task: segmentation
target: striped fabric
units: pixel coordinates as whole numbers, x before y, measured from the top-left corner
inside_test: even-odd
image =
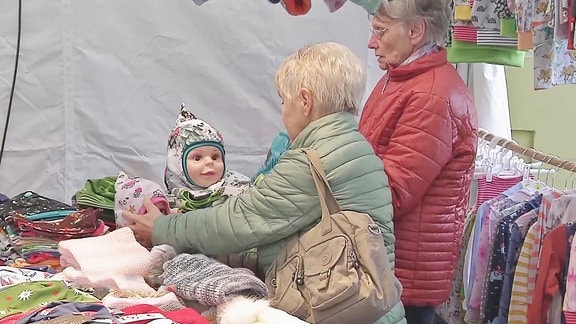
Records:
[[[477,34],[477,45],[492,45],[505,46],[517,48],[518,46],[518,40],[515,38],[502,37],[499,30],[478,29]]]
[[[477,35],[477,28],[476,28],[472,26],[465,26],[455,25],[453,31],[453,38],[456,40],[461,41],[472,42],[476,43]]]
[[[530,253],[534,247],[534,243],[538,234],[537,223],[534,223],[529,229],[521,249],[515,271],[509,308],[508,313],[508,324],[523,324],[527,323],[527,317],[528,305],[531,301],[531,297],[528,293],[528,280]]]
[[[478,197],[476,203],[476,209],[485,202],[491,199],[496,197],[506,190],[518,183],[522,180],[522,176],[508,177],[503,177],[493,176],[491,182],[486,181],[486,177],[482,177],[478,179]]]
[[[576,312],[568,311],[564,311],[564,315],[566,324],[576,324]]]

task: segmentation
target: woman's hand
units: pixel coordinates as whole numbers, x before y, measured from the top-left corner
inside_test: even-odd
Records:
[[[123,211],[122,216],[132,225],[127,225],[133,232],[137,241],[145,247],[150,248],[153,246],[152,241],[152,231],[155,220],[159,217],[164,215],[157,206],[155,206],[149,198],[144,198],[143,204],[146,209],[146,214],[140,215],[132,213],[128,211]]]

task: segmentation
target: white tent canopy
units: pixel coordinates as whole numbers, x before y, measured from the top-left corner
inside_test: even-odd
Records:
[[[65,201],[89,179],[116,174],[120,170],[161,182],[167,140],[182,101],[198,116],[210,122],[223,133],[227,152],[227,165],[250,176],[263,160],[272,138],[283,126],[280,118],[281,104],[274,85],[274,75],[282,60],[302,45],[328,40],[342,42],[363,58],[374,55],[366,48],[369,24],[366,11],[351,2],[332,14],[322,2],[314,1],[312,10],[305,16],[291,17],[281,5],[262,0],[212,0],[199,7],[189,0],[161,1],[144,0],[100,1],[37,1],[23,1],[20,62],[16,90],[3,160],[0,169],[0,192],[13,195],[29,189]],[[1,1],[0,6],[0,120],[3,126],[6,115],[13,69],[17,30],[17,1]]]
[[[70,0],[52,1],[23,1],[20,64],[5,151],[0,167],[0,191],[10,196],[29,190],[67,202],[86,180],[117,174],[119,170],[161,182],[168,136],[178,113],[180,103],[185,102],[195,114],[211,123],[224,134],[228,167],[250,176],[263,160],[273,136],[282,128],[280,114],[281,104],[274,85],[274,75],[282,60],[303,45],[324,41],[337,41],[349,47],[368,64],[367,95],[382,73],[376,66],[372,51],[366,47],[369,35],[369,21],[365,10],[349,1],[338,11],[331,13],[321,0],[312,1],[312,9],[306,16],[292,17],[280,5],[264,0],[211,0],[199,7],[190,0],[157,1],[151,0],[129,0],[115,1],[93,0],[74,1]],[[6,117],[16,49],[18,1],[0,1],[0,129]]]

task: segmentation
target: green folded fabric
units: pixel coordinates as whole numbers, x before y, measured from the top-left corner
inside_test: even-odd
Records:
[[[489,45],[478,45],[474,43],[453,40],[451,46],[447,47],[448,61],[451,63],[486,63],[519,67],[523,67],[524,64],[525,52],[516,50],[513,48],[503,46]]]
[[[500,35],[503,37],[513,38],[516,39],[518,38],[517,27],[516,19],[514,18],[504,18],[500,20]]]
[[[91,179],[87,180],[83,188],[81,189],[75,194],[77,203],[79,205],[91,207],[95,207],[114,210],[115,187],[116,177],[114,176],[110,176],[99,179]]]

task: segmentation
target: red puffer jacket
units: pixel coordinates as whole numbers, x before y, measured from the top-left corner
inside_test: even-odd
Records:
[[[474,102],[466,86],[451,64],[447,63],[446,51],[442,49],[403,66],[391,70],[379,81],[367,101],[361,117],[359,128],[383,161],[392,192],[396,243],[396,274],[403,286],[402,301],[408,306],[435,306],[445,301],[449,295],[460,243],[462,239],[463,223],[467,206],[477,142],[477,120]]]

